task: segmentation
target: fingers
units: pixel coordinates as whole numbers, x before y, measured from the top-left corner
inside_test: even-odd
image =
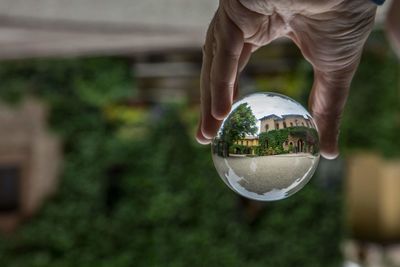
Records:
[[[211,101],[210,78],[210,74],[212,65],[213,55],[213,51],[215,44],[214,37],[215,17],[209,27],[206,38],[205,44],[203,48],[203,62],[202,66],[200,82],[201,104],[201,118],[196,136],[197,141],[201,144],[205,144],[209,143],[211,138],[213,138],[221,123],[212,116],[211,111]]]
[[[255,46],[249,43],[245,43],[243,46],[243,47],[239,60],[238,68],[238,72],[241,73],[244,69],[248,62],[250,58],[252,53],[256,48]]]
[[[238,72],[239,62],[244,44],[243,34],[237,26],[233,23],[230,20],[223,9],[219,9],[217,20],[215,27],[215,51],[213,58],[211,69],[210,84],[212,108],[211,112],[214,118],[218,120],[223,120],[230,111],[233,100],[233,95]]]
[[[239,91],[238,93],[239,78],[242,71],[243,71],[249,60],[253,51],[255,50],[255,46],[251,44],[247,43],[245,43],[243,47],[241,55],[239,59],[238,68],[238,74],[237,72],[235,83],[233,95],[233,100],[236,100],[238,97]]]
[[[200,84],[201,90],[201,119],[196,136],[199,143],[206,144],[215,136],[223,120],[230,111],[235,91],[237,92],[239,61],[247,62],[249,55],[241,57],[244,44],[242,32],[230,20],[222,9],[219,9],[208,30],[205,44],[203,50],[203,61]]]
[[[372,5],[368,5],[362,10],[357,10],[349,12],[337,12],[335,17],[340,17],[340,20],[328,18],[296,16],[291,25],[293,30],[289,35],[292,39],[299,47],[305,58],[311,63],[314,68],[314,85],[309,100],[309,105],[320,134],[320,151],[322,156],[328,159],[336,158],[339,154],[338,145],[340,123],[344,107],[347,99],[351,81],[358,66],[364,44],[372,29],[377,8]]]
[[[327,159],[335,159],[339,154],[338,144],[341,119],[344,107],[347,100],[351,80],[353,76],[356,66],[352,66],[347,72],[339,73],[324,73],[319,71],[315,71],[314,85],[310,95],[309,102],[310,109],[320,134],[320,152],[323,157]]]
[[[196,134],[196,139],[199,144],[205,145],[210,144],[211,141],[203,135],[201,127],[202,123],[202,116],[200,116],[200,118]]]

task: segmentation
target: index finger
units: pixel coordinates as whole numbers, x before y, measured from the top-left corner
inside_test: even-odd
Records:
[[[219,9],[218,14],[215,31],[215,41],[216,45],[211,70],[210,81],[211,79],[211,92],[212,114],[216,119],[220,120],[224,119],[229,112],[233,101],[233,94],[238,73],[239,73],[239,62],[244,45],[244,39],[242,31],[232,22],[223,9]]]
[[[201,104],[201,117],[196,137],[199,143],[204,144],[208,144],[218,129],[222,121],[217,120],[212,116],[211,111],[211,98],[210,79],[210,75],[213,58],[213,49],[215,45],[214,32],[215,24],[217,13],[210,24],[207,34],[205,43],[203,47],[203,59],[200,82]]]

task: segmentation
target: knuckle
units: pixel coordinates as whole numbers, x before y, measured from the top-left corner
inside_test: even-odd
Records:
[[[232,41],[227,43],[221,42],[217,42],[216,47],[216,54],[220,55],[223,59],[224,58],[234,61],[238,61],[240,58],[243,46],[243,42],[238,42]]]

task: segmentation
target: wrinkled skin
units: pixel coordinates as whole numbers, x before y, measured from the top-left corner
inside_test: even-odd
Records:
[[[309,99],[309,106],[320,132],[320,140],[321,154],[326,158],[335,158],[338,154],[338,138],[341,115],[347,98],[351,81],[358,66],[364,44],[372,29],[377,7],[371,1],[359,0],[220,0],[220,5],[209,27],[203,51],[203,63],[201,77],[201,104],[202,108],[200,124],[196,137],[199,143],[206,144],[215,136],[220,125],[229,112],[238,87],[238,76],[248,62],[252,52],[280,37],[288,37],[299,47],[304,57],[312,64],[314,71],[314,82]]]

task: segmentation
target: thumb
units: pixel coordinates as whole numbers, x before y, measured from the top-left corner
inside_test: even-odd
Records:
[[[314,119],[320,134],[320,152],[323,157],[327,159],[335,159],[339,154],[338,144],[339,138],[340,126],[343,110],[348,97],[349,90],[351,81],[355,71],[355,66],[350,69],[338,72],[325,73],[318,71],[314,71],[315,77],[313,86],[309,100],[309,106]]]

